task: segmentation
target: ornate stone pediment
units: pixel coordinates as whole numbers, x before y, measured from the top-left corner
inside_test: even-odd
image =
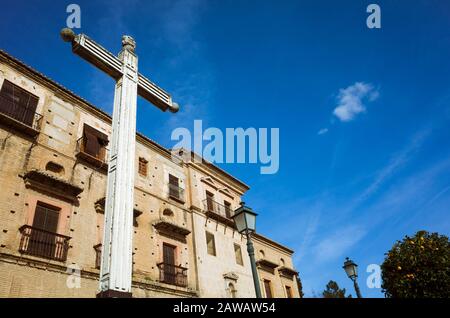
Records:
[[[218,190],[218,191],[226,195],[231,198],[233,198],[233,195],[229,189],[225,188],[221,188],[219,189]]]
[[[161,218],[153,222],[153,226],[158,230],[158,232],[169,237],[180,240],[180,241],[184,241],[186,240],[186,236],[192,232],[188,229],[175,223],[175,222],[168,220],[165,218]]]
[[[44,171],[36,170],[31,170],[25,174],[23,178],[25,183],[25,186],[44,191],[53,194],[71,201],[76,201],[78,196],[84,189],[63,179],[57,177],[51,174]]]
[[[257,261],[256,262],[257,266],[263,270],[268,271],[266,272],[274,273],[275,268],[279,267],[277,266],[279,265],[266,259],[261,259]]]
[[[283,266],[278,269],[278,270],[281,276],[283,276],[292,279],[294,275],[298,275],[298,272],[293,269],[288,267]]]
[[[211,177],[202,177],[200,180],[205,183],[209,185],[215,189],[218,189],[219,187]]]
[[[238,275],[233,272],[231,272],[223,274],[223,277],[226,279],[237,281],[239,277]]]

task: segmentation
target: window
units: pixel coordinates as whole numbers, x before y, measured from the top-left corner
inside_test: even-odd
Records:
[[[147,176],[147,165],[148,161],[145,159],[141,157],[139,158],[138,173],[143,176]]]
[[[280,258],[280,260],[281,266],[285,266],[285,262],[283,258]]]
[[[59,217],[59,208],[53,207],[42,202],[38,202],[36,206],[33,222],[33,227],[50,232],[55,233],[57,232],[57,228]]]
[[[273,298],[271,287],[271,282],[272,281],[264,279],[264,287],[266,295],[266,298]]]
[[[208,191],[206,191],[206,200],[207,210],[213,212],[214,212],[214,194]]]
[[[228,286],[229,291],[231,298],[237,298],[237,290],[236,290],[234,285],[233,283],[229,283]]]
[[[227,201],[224,201],[225,211],[225,213],[227,218],[231,218],[232,214],[231,203]]]
[[[80,151],[89,155],[101,161],[106,162],[106,147],[108,143],[108,139],[107,135],[88,125],[84,124],[83,137],[79,141]]]
[[[39,98],[18,86],[6,80],[5,80],[2,87],[0,91],[0,111],[6,115],[15,119],[29,126],[32,126]]]
[[[292,293],[291,287],[289,286],[285,286],[287,298],[293,298]]]
[[[265,254],[263,250],[260,250],[259,253],[261,258],[264,259],[265,258]]]
[[[234,244],[234,249],[235,253],[236,263],[240,265],[243,265],[243,261],[241,248],[240,245],[236,244]]]
[[[60,208],[50,206],[41,202],[37,202],[31,230],[29,234],[29,239],[27,249],[27,253],[31,255],[53,258],[55,257],[57,246],[60,243],[56,235],[58,225]]]
[[[216,252],[215,243],[214,235],[208,232],[206,232],[206,237],[207,249],[207,253],[210,255],[216,256]]]
[[[175,284],[176,280],[175,256],[176,247],[173,246],[165,243],[163,245],[163,265],[164,263],[163,272],[164,272],[163,281],[170,284]]]
[[[180,182],[179,178],[176,177],[170,174],[169,175],[169,197],[179,201],[180,202],[184,202],[184,190],[179,186]]]

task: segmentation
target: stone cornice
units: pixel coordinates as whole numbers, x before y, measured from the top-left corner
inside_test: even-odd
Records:
[[[293,250],[287,247],[268,238],[258,233],[253,233],[252,236],[255,240],[256,241],[263,244],[268,245],[273,248],[277,248],[280,251],[284,253],[289,256],[293,256],[291,255],[295,252]]]
[[[28,257],[13,255],[15,254],[0,253],[0,262],[4,262],[21,266],[28,266],[36,269],[57,272],[63,274],[70,275],[67,270],[67,266],[46,261],[43,261]],[[145,280],[138,277],[133,277],[132,287],[156,291],[161,291],[168,294],[187,297],[198,297],[198,293],[193,289],[177,287],[171,288],[164,286],[158,282]],[[99,270],[87,270],[81,269],[80,274],[81,278],[94,280],[98,280],[99,276]]]

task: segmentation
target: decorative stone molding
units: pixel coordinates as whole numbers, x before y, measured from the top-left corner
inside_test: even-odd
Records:
[[[74,184],[43,171],[37,170],[32,170],[27,172],[23,177],[26,187],[44,191],[64,198],[71,201],[76,201],[78,196],[84,189]]]
[[[239,276],[233,272],[231,272],[223,274],[224,279],[226,279],[236,281],[238,280]]]
[[[160,231],[163,230],[161,231],[167,230],[181,235],[186,236],[192,232],[186,228],[164,218],[160,218],[160,219],[154,222],[153,224],[156,229]]]
[[[277,268],[278,266],[279,265],[266,259],[261,259],[257,261],[256,260],[256,265],[261,269],[271,273],[273,274],[276,267]]]
[[[282,276],[291,279],[295,276],[298,275],[298,272],[293,269],[288,267],[283,266],[279,268],[278,271],[281,277]]]

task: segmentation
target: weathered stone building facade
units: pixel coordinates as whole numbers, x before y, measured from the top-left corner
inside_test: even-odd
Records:
[[[107,171],[108,142],[111,131],[111,117],[68,90],[4,52],[0,51],[0,202],[0,297],[95,297],[97,292],[104,217],[104,205]],[[137,134],[133,252],[133,297],[251,297],[255,295],[245,238],[236,231],[231,219],[232,211],[238,207],[242,196],[250,187],[211,164],[171,160],[171,152],[141,134]],[[254,235],[262,291],[265,297],[298,297],[297,274],[292,263],[293,251],[259,234]]]

